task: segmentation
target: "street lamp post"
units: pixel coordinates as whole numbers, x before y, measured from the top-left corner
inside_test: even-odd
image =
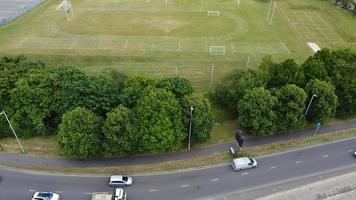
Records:
[[[189,129],[188,144],[188,150],[190,150],[191,142],[191,134],[192,124],[192,120],[193,108],[191,105],[190,110],[190,118]]]
[[[21,149],[24,154],[25,152],[22,145],[21,145],[20,141],[17,136],[17,135],[14,130],[5,112],[6,111],[2,111],[1,113],[0,111],[0,116],[3,115],[4,115],[13,133]]]
[[[318,96],[314,94],[313,94],[309,103],[306,111],[304,115],[305,118],[306,116],[308,111],[315,96],[316,97]]]

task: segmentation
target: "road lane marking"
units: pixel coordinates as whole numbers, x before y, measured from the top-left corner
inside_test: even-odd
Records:
[[[277,167],[273,166],[268,169],[275,169]]]
[[[191,186],[187,184],[185,185],[181,185],[182,188],[185,188]]]
[[[55,193],[64,193],[61,191],[55,191]]]
[[[156,189],[153,189],[149,190],[149,192],[155,192],[159,190]]]
[[[247,175],[249,173],[247,172],[243,173],[241,174],[243,175]]]
[[[296,161],[296,164],[302,163],[302,161]]]
[[[89,193],[83,193],[87,195],[92,195],[94,193],[87,192]]]
[[[324,155],[321,157],[326,158],[328,157],[328,155]]]
[[[349,152],[353,152],[355,150],[351,149],[349,150],[347,151]]]
[[[220,180],[216,178],[217,179],[211,179],[211,182],[214,182]]]
[[[35,192],[37,190],[31,189],[27,190],[30,192]]]

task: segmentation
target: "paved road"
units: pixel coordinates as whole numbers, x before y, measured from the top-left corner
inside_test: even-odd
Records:
[[[236,142],[230,142],[230,143],[215,145],[205,148],[193,149],[190,151],[167,153],[154,155],[134,156],[125,157],[109,159],[105,159],[83,160],[67,158],[51,158],[39,157],[24,155],[20,155],[0,153],[0,162],[29,166],[42,166],[65,167],[87,167],[110,166],[119,166],[130,165],[145,164],[158,163],[168,161],[185,159],[200,156],[227,151],[232,146],[236,147]],[[267,144],[305,137],[313,135],[315,128],[307,129],[302,131],[285,133],[267,137],[259,137],[252,139],[246,140],[244,144],[244,148]],[[351,120],[340,124],[328,125],[322,127],[318,132],[318,134],[323,134],[347,129],[356,128],[356,120]]]
[[[230,193],[243,192],[248,190],[257,188],[314,175],[318,173],[326,173],[330,171],[353,167],[356,171],[356,160],[351,153],[356,147],[356,137],[353,138],[307,148],[285,152],[257,158],[259,164],[256,169],[247,170],[239,172],[234,172],[229,165],[224,165],[216,167],[197,170],[187,172],[155,175],[135,176],[133,186],[127,188],[128,195],[130,200],[157,200],[206,199],[221,195],[226,195]],[[108,177],[53,175],[48,174],[25,172],[0,168],[0,174],[2,177],[0,184],[0,199],[15,200],[29,199],[30,195],[35,191],[40,190],[58,191],[62,194],[63,200],[80,200],[90,199],[90,193],[94,191],[110,191],[111,189],[106,184]]]

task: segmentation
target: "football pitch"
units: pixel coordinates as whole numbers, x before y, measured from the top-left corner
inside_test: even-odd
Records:
[[[190,80],[199,91],[206,92],[224,75],[234,68],[247,68],[256,66],[263,56],[270,54],[276,60],[291,58],[301,61],[314,52],[308,47],[307,42],[314,42],[323,48],[348,47],[356,50],[356,17],[347,12],[333,7],[329,1],[313,0],[288,0],[278,1],[275,5],[266,0],[104,0],[71,0],[73,13],[69,15],[55,10],[61,1],[55,0],[46,0],[41,5],[11,24],[0,28],[0,54],[15,54],[22,53],[35,58],[39,58],[51,64],[60,63],[71,63],[77,65],[89,73],[98,73],[111,69],[131,75],[143,75],[152,77],[173,76],[182,76]]]

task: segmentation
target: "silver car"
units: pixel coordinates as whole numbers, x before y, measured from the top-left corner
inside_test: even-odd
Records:
[[[121,175],[114,175],[110,177],[109,181],[109,185],[112,186],[128,186],[132,185],[133,181],[132,177]]]
[[[232,160],[232,164],[231,164],[233,169],[236,171],[246,169],[253,168],[257,167],[257,161],[253,158],[246,157],[242,157],[240,158],[236,158]]]

